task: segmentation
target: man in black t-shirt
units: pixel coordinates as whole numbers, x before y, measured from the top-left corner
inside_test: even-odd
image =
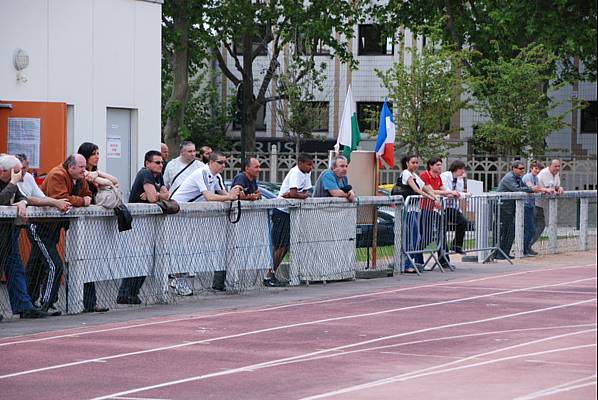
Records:
[[[240,200],[257,200],[261,198],[261,194],[258,187],[257,180],[260,170],[260,163],[258,159],[253,157],[245,160],[243,166],[243,172],[241,172],[235,176],[232,182],[232,187],[236,186],[240,186],[243,188],[243,192],[239,196]]]
[[[129,203],[156,203],[160,200],[167,200],[169,196],[167,188],[165,187],[161,176],[163,160],[160,152],[152,150],[147,152],[144,159],[144,168],[139,170],[132,186],[129,198]],[[119,289],[117,300],[117,304],[142,304],[138,296],[140,289],[144,282],[145,276],[140,277],[124,278]]]

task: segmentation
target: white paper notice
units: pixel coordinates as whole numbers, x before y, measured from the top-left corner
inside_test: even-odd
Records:
[[[29,162],[29,168],[40,168],[40,129],[41,123],[39,118],[8,118],[8,153],[13,155],[22,153],[26,155]]]
[[[121,158],[122,154],[121,153],[121,138],[119,137],[109,137],[107,140],[107,158]]]

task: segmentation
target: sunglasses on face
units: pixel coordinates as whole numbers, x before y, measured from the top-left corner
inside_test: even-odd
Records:
[[[219,160],[215,161],[215,162],[221,165],[225,165],[226,163],[226,161],[222,160]]]
[[[156,161],[154,160],[150,162],[160,165],[163,164],[163,161]]]

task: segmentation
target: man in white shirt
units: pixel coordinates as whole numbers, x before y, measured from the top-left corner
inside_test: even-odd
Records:
[[[189,141],[183,141],[180,146],[180,156],[168,162],[163,175],[164,184],[168,188],[171,195],[175,193],[184,180],[195,171],[205,166],[204,163],[196,159],[196,153],[195,144]]]
[[[221,152],[215,151],[210,154],[208,165],[195,171],[186,178],[180,186],[178,190],[171,198],[179,203],[190,202],[213,201],[229,201],[236,200],[242,191],[242,187],[237,185],[232,188],[230,192],[226,191],[221,174],[224,170],[226,165],[226,157]],[[212,288],[219,291],[225,291],[226,270],[214,272]],[[180,281],[177,287],[182,285]],[[181,281],[181,279],[176,280]]]
[[[272,215],[272,235],[273,257],[273,269],[269,270],[264,280],[264,285],[273,287],[284,285],[276,279],[275,273],[288,250],[290,243],[290,216],[287,210],[283,209],[274,209]],[[304,153],[299,154],[297,165],[288,172],[284,179],[278,195],[279,198],[305,199],[310,196],[309,191],[312,187],[311,178],[311,171],[313,167],[313,160],[311,156]]]
[[[560,180],[560,175],[561,163],[559,159],[555,159],[550,162],[549,166],[540,171],[537,176],[538,184],[538,188],[546,190],[540,190],[546,193],[563,194],[563,189]],[[541,237],[546,225],[546,219],[545,215],[548,210],[548,199],[537,199],[536,206],[534,209],[534,220],[536,223],[536,229],[530,243],[530,247]]]

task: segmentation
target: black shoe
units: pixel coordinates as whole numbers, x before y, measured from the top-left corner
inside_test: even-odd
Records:
[[[29,309],[19,313],[20,318],[23,319],[32,319],[43,318],[48,317],[48,313],[36,308],[33,308]]]
[[[499,260],[507,260],[514,259],[514,257],[509,255],[506,257],[501,254],[499,254],[495,256],[494,259]]]
[[[227,289],[223,286],[218,286],[214,285],[213,287],[212,285],[212,289],[216,291],[225,292],[226,290]]]
[[[121,304],[138,305],[142,303],[138,296],[136,295],[134,296],[118,296],[117,299],[117,304]]]
[[[263,282],[264,286],[269,287],[282,287],[286,286],[286,285],[278,280],[275,276],[270,276],[272,277],[265,277],[263,280]]]
[[[453,251],[458,254],[464,255],[467,253],[460,247],[455,247],[454,246]]]
[[[85,308],[83,312],[85,313],[100,312],[105,312],[109,311],[109,309],[108,307],[104,307],[96,304],[94,307],[90,308]]]
[[[539,254],[539,253],[531,249],[526,250],[528,251],[524,251],[524,255],[529,256],[535,256]]]
[[[0,314],[0,323],[2,321],[4,317],[2,316],[4,315]]]
[[[62,315],[62,311],[56,310],[56,308],[54,306],[50,305],[42,305],[39,309],[44,312],[48,314],[48,316],[54,317],[55,316],[60,316]]]

